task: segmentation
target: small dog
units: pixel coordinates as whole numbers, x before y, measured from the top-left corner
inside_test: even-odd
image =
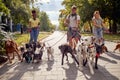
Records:
[[[66,60],[68,61],[68,57],[67,55],[69,52],[71,54],[73,59],[75,60],[78,65],[79,65],[79,63],[74,55],[73,51],[70,45],[66,44],[62,44],[64,45],[61,45],[58,47],[60,50],[62,54],[62,61],[61,65],[63,65],[64,61],[64,56],[66,56],[67,58]]]
[[[108,49],[107,48],[103,43],[102,48],[102,53],[108,52]]]
[[[21,47],[20,50],[22,54],[22,62],[24,58],[26,62],[29,63],[32,61],[33,52],[34,52],[31,47],[30,44],[25,44],[25,47]]]
[[[51,47],[46,47],[47,50],[48,60],[50,60],[50,56],[52,60],[54,58],[53,53],[54,53],[54,49]]]
[[[120,43],[118,43],[115,48],[113,52],[115,52],[118,48],[120,53]]]
[[[38,43],[40,42],[36,43],[34,54],[33,59],[33,63],[35,59],[36,59],[38,63],[41,59],[42,61],[42,57],[45,45],[44,43]]]

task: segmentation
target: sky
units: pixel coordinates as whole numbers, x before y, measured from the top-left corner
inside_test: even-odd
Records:
[[[59,11],[60,9],[64,9],[64,5],[63,7],[61,4],[63,0],[39,0],[33,4],[36,6],[36,4],[38,8],[39,6],[40,11],[42,11],[46,12],[49,17],[50,21],[51,19],[52,24],[57,25],[58,27],[59,23],[58,20],[60,12]],[[39,4],[42,3],[42,5]]]

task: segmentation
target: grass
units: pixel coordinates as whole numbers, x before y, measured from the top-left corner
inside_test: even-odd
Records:
[[[29,41],[29,34],[21,34],[23,35],[19,34],[16,34],[15,37],[15,39],[16,37],[15,42],[17,42],[18,45],[22,45],[20,44],[25,43]],[[104,34],[104,39],[108,41],[119,42],[120,42],[120,34]],[[39,35],[38,40],[40,40],[46,37],[52,33],[49,32],[41,32]],[[92,34],[90,33],[83,33],[80,35],[85,36],[92,36]]]
[[[120,34],[104,34],[104,36],[105,40],[110,41],[116,42],[120,42]]]
[[[103,35],[105,40],[110,41],[116,42],[120,42],[120,34],[105,34]],[[85,36],[92,36],[92,34],[90,33],[83,33],[80,35]]]
[[[29,42],[29,37],[30,39],[29,34],[30,33],[28,33],[24,34],[20,35],[22,34],[17,34],[13,37],[15,37],[15,41],[18,45],[19,46],[23,44],[21,43],[25,43]],[[48,32],[41,32],[38,37],[38,40],[40,40],[50,35],[52,33]]]

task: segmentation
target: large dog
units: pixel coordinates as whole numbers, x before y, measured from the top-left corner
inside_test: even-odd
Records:
[[[84,37],[86,38],[82,38],[81,41],[79,41],[76,47],[76,51],[78,56],[79,62],[80,66],[79,64],[80,70],[83,70],[82,66],[85,66],[87,62],[90,69],[91,74],[94,74],[94,72],[92,64],[95,57],[96,51],[95,45],[93,44],[94,40],[94,38],[92,37]]]
[[[59,48],[62,54],[62,61],[61,65],[63,65],[64,61],[64,56],[66,56],[67,58],[68,61],[68,58],[67,54],[70,53],[71,54],[73,59],[75,60],[78,65],[79,65],[79,63],[74,55],[73,50],[70,45],[66,44],[62,44],[64,45],[60,45]]]
[[[12,40],[6,40],[5,43],[5,48],[8,59],[10,63],[12,63],[12,59],[14,59],[15,55],[14,57],[14,51],[17,55],[19,60],[21,60],[21,56],[20,56],[17,44]],[[11,60],[10,55],[13,54],[13,57]]]

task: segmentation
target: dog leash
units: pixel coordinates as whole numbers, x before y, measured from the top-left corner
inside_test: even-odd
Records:
[[[55,43],[50,47],[53,47],[54,46],[59,42],[65,37],[66,33],[62,36],[64,37],[62,37]],[[48,42],[47,44],[50,46]]]
[[[46,40],[43,42],[47,42],[55,39],[57,37],[53,37],[53,38]],[[61,33],[61,35],[62,35],[62,34]],[[43,39],[42,38],[42,40],[43,40]]]

